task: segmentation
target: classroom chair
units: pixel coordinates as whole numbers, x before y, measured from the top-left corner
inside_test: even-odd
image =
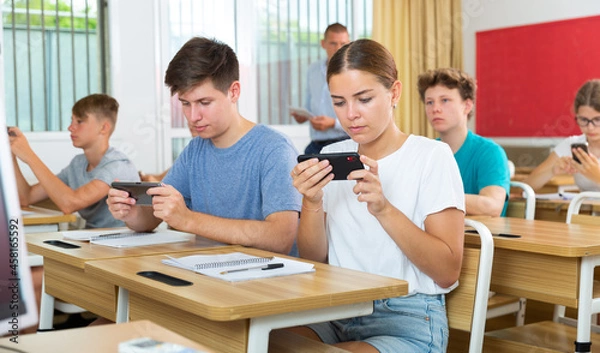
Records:
[[[522,202],[508,202],[507,211],[506,217],[513,217],[524,218],[530,220],[535,219],[536,199],[535,192],[532,187],[525,183],[517,181],[510,181],[510,188],[518,188],[522,190],[522,194],[525,200],[524,207]]]
[[[491,277],[494,248],[492,236],[488,228],[481,223],[470,219],[464,219],[465,226],[474,228],[480,236],[480,247],[464,247],[463,262],[458,287],[446,295],[446,302],[449,327],[454,330],[469,332],[468,353],[482,352],[486,318],[487,306]],[[449,345],[449,352],[453,351],[453,336],[451,331]]]
[[[588,192],[582,192],[574,196],[570,203],[567,211],[566,222],[568,224],[575,224],[600,225],[600,217],[592,215],[578,214],[582,205],[586,200],[589,201],[595,200],[600,202],[600,192],[586,191]],[[570,318],[565,316],[566,311],[566,307],[561,305],[555,305],[553,316],[553,321],[561,323],[565,323],[576,326],[576,319]],[[594,293],[600,292],[600,283],[595,279],[593,289]],[[600,326],[594,324],[593,330],[596,332],[600,332]],[[593,314],[592,323],[597,323],[597,314]],[[595,298],[598,295],[594,295]]]
[[[523,326],[525,321],[526,299],[515,296],[498,293],[493,293],[488,302],[488,306],[487,319],[494,318],[514,313],[516,317],[516,326]],[[521,189],[525,199],[524,208],[522,203],[512,203],[509,201],[507,209],[507,217],[517,217],[532,220],[535,218],[536,196],[534,190],[527,184],[517,181],[511,181],[509,186]]]

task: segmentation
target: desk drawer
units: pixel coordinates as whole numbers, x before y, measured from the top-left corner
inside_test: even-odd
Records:
[[[579,280],[579,273],[580,259],[539,254],[495,248],[491,286],[491,290],[501,293],[509,294],[554,304],[559,304],[571,307],[577,307]]]
[[[44,275],[46,292],[54,297],[81,307],[93,313],[114,321],[116,317],[117,288],[115,286],[103,281],[99,278],[85,273],[83,269],[77,268],[45,257],[44,262]]]
[[[130,291],[129,303],[130,317],[131,321],[140,320],[149,320],[169,329],[181,335],[204,345],[216,351],[225,353],[246,352],[248,337],[249,319],[245,319],[233,321],[214,321],[198,316],[156,300],[151,299]]]

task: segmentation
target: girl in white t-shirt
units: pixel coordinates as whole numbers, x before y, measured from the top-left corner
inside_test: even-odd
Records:
[[[596,156],[600,156],[600,79],[595,79],[586,82],[578,91],[574,101],[575,121],[582,131],[582,135],[568,137],[556,146],[544,162],[535,168],[524,182],[530,185],[534,190],[539,189],[555,175],[560,174],[572,174],[577,185],[581,191],[600,191],[600,159]],[[571,145],[575,143],[587,143],[589,154],[580,148],[572,149]],[[580,163],[571,158],[573,154],[579,159]]]
[[[358,152],[366,169],[353,171],[346,180],[333,181],[332,168],[327,160],[320,162],[315,158],[298,164],[291,173],[296,187],[303,196],[303,201],[297,242],[301,257],[333,265],[406,280],[409,284],[408,296],[375,301],[372,315],[294,328],[294,332],[355,352],[445,352],[448,340],[448,328],[444,295],[456,287],[461,268],[464,236],[464,197],[461,176],[448,144],[422,137],[404,134],[394,122],[393,111],[400,98],[402,86],[398,80],[396,66],[392,56],[384,47],[372,40],[362,39],[345,45],[331,59],[328,66],[327,78],[336,114],[342,126],[351,139],[326,146],[322,152]]]

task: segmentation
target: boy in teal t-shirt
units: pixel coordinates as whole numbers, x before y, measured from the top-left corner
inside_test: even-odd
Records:
[[[449,68],[445,69],[430,70],[420,75],[418,81],[418,88],[421,99],[425,104],[427,117],[435,131],[439,133],[441,141],[446,142],[452,149],[462,177],[464,188],[467,215],[480,215],[501,216],[505,215],[508,198],[510,191],[510,176],[507,157],[503,148],[490,139],[479,136],[468,130],[467,123],[473,112],[476,87],[474,80],[465,73],[457,69]]]

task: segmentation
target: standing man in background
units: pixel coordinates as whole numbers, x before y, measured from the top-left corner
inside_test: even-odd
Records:
[[[350,42],[348,31],[346,27],[339,23],[333,23],[326,28],[321,44],[327,55],[326,59],[313,63],[308,67],[306,96],[304,107],[315,116],[310,119],[310,132],[311,141],[305,150],[305,154],[316,154],[325,146],[348,138],[348,136],[342,128],[335,114],[329,89],[326,79],[327,64],[335,52],[344,45]],[[294,113],[290,113],[298,123],[304,123],[309,119],[304,116]]]

